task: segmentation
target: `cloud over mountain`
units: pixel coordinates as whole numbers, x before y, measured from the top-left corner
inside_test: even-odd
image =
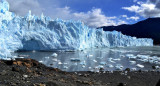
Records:
[[[138,1],[137,0],[136,5],[133,5],[129,7],[123,7],[121,8],[127,10],[131,12],[135,12],[137,14],[146,18],[151,17],[160,17],[160,0],[147,0],[146,2],[142,2]]]

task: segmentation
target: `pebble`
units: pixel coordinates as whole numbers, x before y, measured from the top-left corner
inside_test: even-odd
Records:
[[[28,78],[28,75],[23,75],[24,78]]]
[[[7,73],[4,69],[1,73],[0,71],[0,75],[5,75]]]
[[[129,79],[131,79],[131,77],[129,76],[126,77]]]

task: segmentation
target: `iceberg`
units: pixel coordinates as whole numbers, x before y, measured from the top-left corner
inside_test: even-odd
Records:
[[[144,65],[139,64],[135,65],[140,68],[144,68]]]
[[[57,53],[54,53],[50,56],[55,57],[59,56],[58,55]]]
[[[32,15],[31,11],[25,16],[23,17],[16,15],[12,12],[9,11],[9,4],[6,0],[2,0],[2,2],[0,2],[0,50],[0,58],[6,59],[5,58],[11,57],[11,52],[13,52],[19,50],[41,50],[45,51],[62,50],[67,51],[78,50],[82,50],[87,48],[108,47],[115,47],[136,46],[153,46],[153,41],[152,39],[142,38],[138,38],[124,35],[120,32],[115,31],[111,32],[107,31],[105,33],[102,28],[98,29],[94,28],[91,28],[85,25],[83,22],[79,21],[56,19],[54,20],[49,17],[44,16],[43,13],[40,17],[33,15]]]
[[[115,66],[116,70],[122,70],[123,68],[124,67],[120,64],[118,64]]]

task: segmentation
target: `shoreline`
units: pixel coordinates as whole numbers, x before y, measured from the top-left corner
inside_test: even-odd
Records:
[[[18,58],[14,60],[0,60],[0,86],[27,86],[25,85],[32,86],[157,86],[155,85],[159,86],[160,82],[160,72],[158,71],[128,71],[116,71],[110,72],[108,71],[99,73],[87,72],[65,72],[55,68],[48,67],[42,64],[35,60],[27,58]],[[159,81],[159,85],[158,83]]]

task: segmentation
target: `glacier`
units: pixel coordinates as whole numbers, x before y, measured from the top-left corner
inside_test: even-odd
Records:
[[[95,28],[91,28],[84,24],[83,22],[79,21],[66,20],[58,19],[58,18],[53,20],[49,17],[44,16],[43,14],[39,17],[31,14],[31,10],[26,16],[22,17],[17,15],[12,12],[9,11],[9,4],[6,0],[2,0],[0,3],[0,58],[3,59],[10,57],[11,57],[11,52],[13,52],[19,50],[42,50],[46,51],[63,50],[82,50],[87,48],[108,47],[116,47],[137,46],[153,46],[153,41],[152,39],[144,38],[139,38],[123,35],[121,32],[113,31],[112,32],[108,31],[104,32],[102,28],[97,29]]]

